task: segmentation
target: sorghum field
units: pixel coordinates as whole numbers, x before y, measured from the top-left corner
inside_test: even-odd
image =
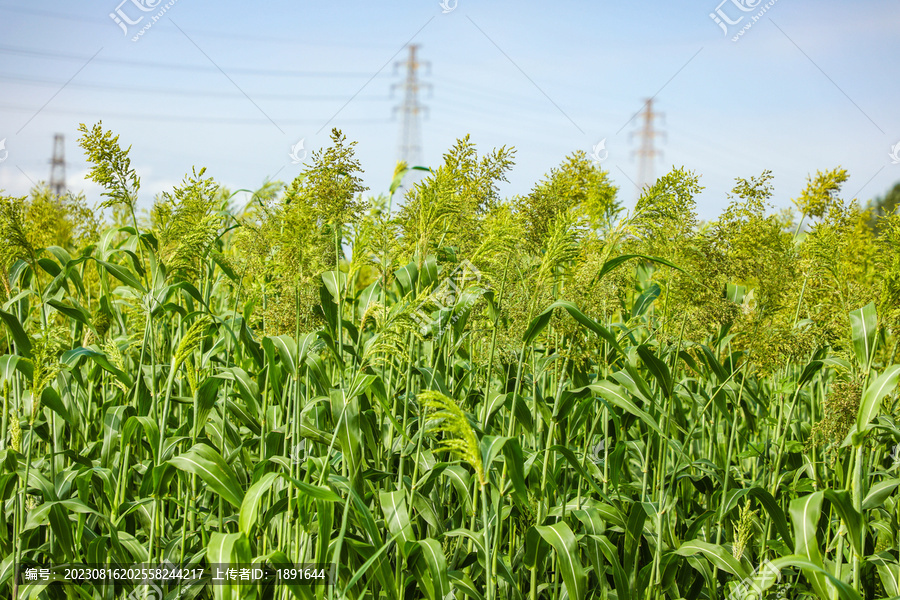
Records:
[[[103,600],[130,598],[588,599],[891,598],[900,595],[900,446],[897,335],[900,318],[900,215],[841,198],[847,173],[839,168],[811,175],[806,189],[794,191],[794,212],[771,211],[771,172],[736,180],[729,207],[713,222],[699,222],[693,198],[701,188],[698,174],[674,168],[626,211],[603,170],[578,151],[537,182],[528,196],[502,199],[497,190],[515,161],[508,147],[480,155],[466,137],[404,194],[401,184],[413,170],[402,163],[380,191],[363,190],[353,145],[338,130],[289,185],[267,184],[243,208],[200,168],[146,211],[137,210],[140,182],[123,143],[100,124],[81,127],[80,144],[106,194],[94,213],[83,197],[57,197],[39,186],[28,198],[0,198],[0,257],[2,261],[2,449],[0,453],[0,587],[4,598]],[[262,563],[326,568],[333,579],[232,586],[174,582],[90,581],[65,585],[13,576],[24,565],[246,565]]]

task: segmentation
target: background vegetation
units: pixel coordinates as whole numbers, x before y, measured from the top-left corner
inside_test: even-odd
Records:
[[[132,584],[63,586],[12,580],[16,563],[334,563],[336,585],[165,589],[166,598],[544,598],[597,599],[766,597],[897,598],[900,506],[897,335],[900,306],[900,218],[889,201],[865,208],[840,197],[848,173],[838,168],[811,176],[792,213],[771,213],[771,173],[736,180],[729,207],[715,222],[699,222],[693,199],[700,189],[699,175],[675,168],[644,192],[633,211],[624,211],[606,174],[582,153],[573,153],[522,197],[501,199],[497,188],[514,164],[511,148],[480,155],[466,137],[402,199],[394,196],[409,168],[399,165],[385,195],[365,197],[353,145],[338,130],[290,185],[266,184],[242,210],[201,168],[141,216],[136,209],[140,181],[118,139],[100,125],[80,127],[91,178],[105,188],[106,221],[80,197],[56,197],[39,187],[27,198],[0,198],[2,445],[0,452],[0,584],[4,597],[110,599],[152,591]]]

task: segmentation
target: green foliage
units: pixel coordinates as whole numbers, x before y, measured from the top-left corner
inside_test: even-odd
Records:
[[[118,136],[113,136],[112,132],[103,130],[101,121],[89,129],[82,123],[77,130],[83,135],[77,141],[84,150],[86,159],[93,165],[86,177],[105,188],[103,194],[107,199],[101,204],[101,208],[105,208],[123,205],[133,213],[137,200],[137,194],[140,188],[140,179],[131,166],[131,160],[128,154],[131,148],[122,149],[118,142]]]
[[[650,187],[643,191],[634,209],[634,215],[629,222],[629,230],[635,235],[653,248],[680,242],[693,231],[697,224],[696,211],[696,204],[693,197],[703,189],[699,182],[699,176],[682,168],[673,170],[659,179]]]
[[[577,151],[566,158],[560,166],[551,170],[548,176],[538,183],[529,194],[516,200],[516,209],[523,223],[528,248],[534,252],[543,248],[551,234],[554,222],[561,215],[573,209],[584,215],[593,228],[608,229],[622,209],[616,197],[618,190],[610,181],[607,173],[591,161],[583,151]]]
[[[712,234],[719,242],[719,247],[726,265],[726,282],[753,290],[752,303],[744,304],[733,329],[739,333],[738,347],[748,349],[761,367],[770,368],[784,363],[786,359],[800,360],[812,350],[804,336],[804,331],[796,328],[792,310],[796,305],[796,289],[799,267],[791,235],[778,217],[767,213],[772,192],[771,172],[765,170],[758,178],[752,176],[750,180],[738,179],[732,193],[737,196],[714,225]]]
[[[264,330],[271,334],[294,333],[298,325],[305,332],[321,323],[313,309],[318,297],[319,275],[336,265],[346,227],[358,221],[364,206],[357,195],[364,190],[359,179],[360,167],[353,154],[355,143],[347,144],[344,135],[336,129],[332,131],[332,146],[325,150],[312,152],[311,165],[295,178],[282,197],[276,197],[270,188],[255,196],[260,208],[245,221],[234,242],[241,271],[249,280],[249,293],[257,302],[262,301],[266,309]]]
[[[314,222],[319,226],[328,225],[339,229],[348,224],[355,222],[360,216],[363,206],[357,195],[366,189],[361,183],[361,167],[354,155],[355,141],[347,144],[345,136],[338,129],[331,129],[332,146],[322,151],[314,151],[311,156],[312,165],[293,181],[286,191],[285,205],[292,205],[292,212],[308,211]]]
[[[34,236],[28,225],[27,218],[27,207],[25,198],[19,198],[1,197],[0,202],[0,256],[6,269],[17,259],[23,259],[34,264],[37,259],[37,251],[39,247],[35,245]]]
[[[876,261],[875,271],[880,277],[881,287],[879,301],[879,312],[894,332],[900,325],[900,250],[900,211],[879,218],[879,235],[876,242],[877,246],[875,251]]]
[[[801,314],[807,315],[815,324],[825,342],[836,347],[848,347],[842,341],[849,329],[849,312],[876,300],[879,288],[878,281],[887,273],[879,273],[876,269],[880,254],[873,231],[867,226],[867,215],[856,202],[850,203],[834,200],[829,211],[807,234],[799,251],[806,284],[802,300]]]
[[[881,598],[897,596],[898,418],[897,326],[900,302],[900,223],[896,214],[882,215],[873,233],[869,212],[838,197],[847,173],[837,169],[813,177],[797,204],[815,221],[805,230],[789,215],[771,214],[772,173],[736,180],[726,211],[707,224],[697,220],[698,175],[677,167],[646,189],[632,213],[621,213],[606,173],[575,152],[522,198],[503,198],[498,189],[513,161],[506,148],[479,157],[467,137],[457,142],[393,215],[391,202],[408,168],[400,164],[383,195],[364,200],[354,148],[338,130],[289,186],[267,181],[243,210],[201,168],[158,199],[146,224],[134,215],[139,181],[117,139],[99,125],[82,129],[82,142],[113,213],[103,229],[86,215],[83,198],[57,198],[40,188],[26,198],[0,198],[0,255],[7,273],[0,354],[0,557],[5,565],[38,563],[315,563],[334,572],[334,585],[192,587],[183,597],[336,598],[634,599],[721,598],[750,589],[758,596]],[[138,598],[143,589],[129,582],[46,585],[14,580],[8,567],[0,570],[2,597],[107,600]],[[185,591],[163,583],[156,595],[174,598]]]
[[[807,185],[799,197],[794,200],[802,214],[816,218],[821,218],[827,215],[832,209],[842,186],[848,177],[847,171],[838,167],[824,172],[818,171],[815,177],[809,176]]]
[[[868,222],[869,226],[879,234],[882,232],[883,223],[881,219],[885,218],[897,213],[898,202],[900,202],[900,183],[896,183],[884,196],[876,198],[868,203],[866,207],[870,212],[870,217]]]
[[[451,248],[461,255],[470,255],[480,244],[483,239],[482,217],[495,209],[499,203],[497,183],[506,180],[506,173],[513,164],[513,150],[502,148],[479,159],[474,145],[467,136],[457,142],[444,156],[443,164],[407,192],[406,201],[397,218],[404,243],[403,250],[404,260],[417,256],[419,261],[429,254],[441,252],[446,248]]]
[[[485,473],[479,450],[478,440],[466,416],[454,400],[438,392],[427,391],[419,394],[419,401],[425,409],[429,411],[429,420],[435,422],[437,430],[444,433],[445,437],[439,450],[451,453],[471,466],[481,486],[486,484]]]
[[[164,192],[161,197],[154,205],[151,215],[153,226],[159,245],[159,257],[172,273],[199,276],[199,267],[203,258],[210,249],[218,234],[219,226],[219,217],[216,213],[213,201],[218,189],[217,184],[210,178],[203,178],[206,169],[201,169],[198,174],[195,170],[190,178],[186,177],[182,186],[175,189],[172,193]]]

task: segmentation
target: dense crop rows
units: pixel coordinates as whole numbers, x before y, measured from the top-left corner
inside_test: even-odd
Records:
[[[386,196],[366,198],[353,148],[338,132],[289,186],[265,185],[242,211],[202,169],[157,199],[150,214],[136,214],[139,179],[117,139],[99,126],[82,128],[81,144],[105,195],[108,222],[101,223],[78,197],[56,198],[38,187],[29,198],[0,198],[0,259],[2,263],[2,449],[0,453],[0,587],[3,597],[109,599],[157,593],[162,588],[125,583],[70,586],[13,580],[14,564],[309,563],[337,565],[335,586],[164,586],[168,598],[542,598],[599,599],[688,598],[882,598],[898,596],[900,529],[897,328],[900,317],[900,216],[878,217],[839,197],[845,171],[818,173],[796,199],[797,213],[769,214],[770,173],[736,182],[730,206],[715,222],[698,223],[693,198],[701,189],[697,175],[677,168],[657,181],[626,214],[603,170],[576,152],[523,197],[500,199],[496,187],[513,164],[508,148],[480,157],[465,138],[403,198],[395,194],[408,170],[400,164]]]

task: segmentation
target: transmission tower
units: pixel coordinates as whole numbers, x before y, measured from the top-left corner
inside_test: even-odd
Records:
[[[419,90],[425,88],[430,88],[430,84],[422,83],[419,79],[419,68],[428,64],[418,61],[417,54],[420,45],[414,44],[408,46],[409,52],[407,60],[396,63],[395,68],[402,66],[406,67],[406,77],[403,83],[393,84],[392,89],[401,88],[405,91],[403,103],[394,109],[395,113],[399,110],[402,114],[402,121],[399,138],[398,149],[398,161],[405,161],[410,166],[420,166],[423,161],[420,115],[428,109],[419,102]]]
[[[50,180],[49,184],[52,192],[58,196],[62,195],[66,192],[65,173],[64,140],[64,134],[56,133],[54,137],[53,152],[51,162]]]
[[[644,109],[641,114],[642,118],[642,127],[637,133],[641,139],[640,148],[633,153],[639,157],[637,182],[639,190],[638,198],[646,186],[652,186],[655,181],[654,172],[654,163],[656,158],[662,155],[662,151],[655,148],[654,139],[659,136],[665,137],[665,133],[654,129],[654,121],[656,117],[663,117],[664,115],[653,110],[653,98],[646,100]]]

